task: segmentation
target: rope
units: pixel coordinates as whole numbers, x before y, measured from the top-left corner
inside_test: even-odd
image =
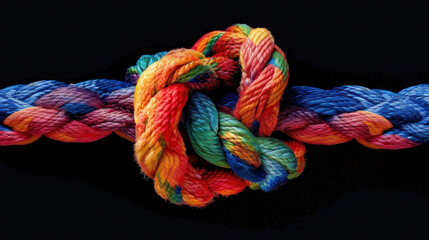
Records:
[[[327,90],[302,86],[293,87],[285,90],[289,77],[289,68],[284,54],[276,44],[270,32],[262,28],[253,29],[243,24],[236,24],[223,31],[210,32],[199,39],[191,49],[178,49],[151,55],[144,55],[126,73],[125,81],[98,79],[72,84],[51,80],[38,81],[27,85],[14,85],[0,90],[0,145],[19,145],[31,143],[43,135],[52,139],[65,142],[91,142],[105,137],[113,132],[135,143],[135,158],[144,173],[153,179],[156,193],[173,203],[201,207],[209,203],[218,195],[226,196],[239,193],[248,187],[265,191],[272,191],[301,174],[305,166],[305,148],[303,143],[330,145],[342,143],[355,139],[362,144],[372,148],[397,149],[414,147],[429,140],[429,84],[423,84],[407,88],[398,93],[356,86],[342,86]],[[293,139],[281,141],[270,137],[275,130],[286,134]]]
[[[361,143],[370,148],[395,149],[410,148],[428,141],[428,100],[429,84],[423,84],[407,88],[397,93],[384,90],[370,89],[359,86],[343,86],[328,90],[302,86],[295,86],[286,90],[279,114],[276,129],[299,141],[310,144],[331,145],[343,143],[355,138]],[[27,85],[14,85],[0,90],[0,146],[29,144],[44,135],[52,139],[65,142],[88,142],[98,140],[114,132],[132,141],[135,139],[135,125],[133,117],[134,86],[126,82],[107,79],[96,79],[69,85],[62,82],[51,80],[38,81]],[[229,106],[235,102],[229,98],[235,93],[230,93],[231,96],[225,96],[217,109],[230,114]]]
[[[367,147],[379,149],[398,149],[414,147],[429,140],[429,84],[422,84],[404,89],[398,93],[376,89],[372,90],[361,86],[347,86],[337,87],[327,91],[311,87],[300,86],[290,88],[285,95],[286,100],[282,107],[277,128],[297,140],[312,144],[323,144],[330,145],[346,142],[354,138],[360,143]]]
[[[31,143],[44,135],[52,139],[65,142],[91,142],[105,137],[114,131],[120,135],[134,141],[133,96],[135,87],[125,82],[106,79],[96,79],[69,85],[58,81],[50,80],[39,81],[26,85],[16,85],[0,90],[0,119],[2,123],[0,127],[0,145],[19,145]]]
[[[397,94],[390,91],[377,89],[370,89],[360,86],[342,86],[327,90],[304,86],[294,86],[285,91],[278,118],[276,130],[281,131],[296,140],[310,144],[327,145],[333,145],[343,143],[355,139],[365,146],[376,149],[400,149],[414,147],[429,140],[429,84],[422,84],[404,89]],[[231,113],[231,109],[236,103],[239,96],[236,92],[231,92],[221,100],[220,107],[224,112]]]

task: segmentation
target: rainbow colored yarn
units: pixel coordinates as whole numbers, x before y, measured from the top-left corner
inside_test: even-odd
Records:
[[[210,203],[217,195],[227,196],[239,193],[247,187],[270,192],[301,174],[305,167],[305,148],[303,143],[330,145],[347,142],[353,139],[370,148],[397,149],[414,147],[429,140],[429,84],[414,85],[397,93],[357,86],[343,86],[328,90],[302,86],[286,89],[289,77],[289,68],[284,54],[274,42],[274,38],[268,30],[261,28],[253,29],[243,24],[236,24],[223,31],[210,32],[199,39],[191,49],[178,49],[153,55],[144,55],[127,71],[125,81],[105,79],[90,80],[74,84],[67,84],[56,81],[41,81],[26,85],[14,85],[0,90],[0,145],[18,145],[31,143],[43,135],[64,142],[88,142],[98,140],[114,132],[123,137],[135,142],[135,158],[144,173],[153,179],[156,192],[163,198],[173,203],[200,207]],[[280,140],[270,137],[274,131],[280,131],[288,135],[291,139]]]

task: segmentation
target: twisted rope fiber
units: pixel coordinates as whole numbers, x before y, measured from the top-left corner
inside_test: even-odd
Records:
[[[69,85],[58,81],[41,81],[26,85],[16,85],[0,90],[0,145],[25,144],[33,142],[43,135],[56,140],[67,142],[88,142],[100,139],[113,132],[132,141],[136,140],[135,151],[137,161],[145,173],[154,180],[157,194],[174,203],[195,206],[204,206],[218,195],[226,196],[240,192],[246,187],[270,191],[284,184],[287,180],[298,176],[304,169],[304,146],[299,141],[314,144],[339,144],[355,138],[364,145],[373,148],[399,149],[412,147],[427,141],[429,137],[429,85],[423,84],[405,89],[398,93],[355,86],[344,86],[326,90],[309,87],[292,87],[283,94],[289,76],[287,63],[283,53],[274,43],[273,36],[265,29],[252,29],[246,25],[232,25],[225,31],[214,31],[203,36],[191,50],[181,49],[141,57],[134,66],[127,69],[126,82],[106,79],[97,79]],[[221,86],[227,91],[216,105],[206,94]],[[268,137],[275,130],[282,131],[298,141],[281,141]],[[240,83],[236,82],[234,76],[240,67],[242,75]],[[185,149],[184,140],[191,143],[192,148]],[[238,92],[232,89],[238,86]]]

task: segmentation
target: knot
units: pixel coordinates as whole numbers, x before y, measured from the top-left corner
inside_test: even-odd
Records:
[[[162,197],[174,203],[195,206],[204,206],[217,195],[229,195],[238,193],[248,186],[266,191],[270,191],[285,183],[288,178],[296,177],[302,171],[291,149],[283,142],[271,138],[255,137],[254,135],[269,136],[274,129],[279,109],[279,102],[287,83],[288,69],[284,54],[275,44],[271,33],[265,29],[252,29],[246,25],[235,25],[224,31],[214,31],[203,36],[190,50],[184,49],[173,50],[157,61],[146,67],[139,78],[135,90],[134,110],[136,126],[135,158],[144,173],[154,180],[155,190]],[[212,91],[222,83],[229,87],[241,85],[238,90],[239,96],[233,116],[217,111],[210,98],[195,90]],[[240,64],[243,76],[240,84],[234,83],[234,74],[238,68],[237,59]],[[196,154],[190,149],[185,147],[184,139],[189,139]],[[203,165],[198,156],[206,160],[214,165]],[[182,118],[186,128],[185,132],[180,124]],[[128,71],[136,71],[137,66]],[[186,104],[186,110],[182,116]]]

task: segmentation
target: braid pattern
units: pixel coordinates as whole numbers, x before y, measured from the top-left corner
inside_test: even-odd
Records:
[[[286,92],[279,116],[279,121],[276,128],[284,132],[296,140],[312,144],[332,145],[342,143],[353,139],[370,148],[397,149],[414,147],[429,140],[429,84],[421,84],[404,89],[397,93],[376,89],[372,90],[361,86],[343,86],[334,88],[330,90],[324,90],[312,87],[300,86],[291,88]]]
[[[0,127],[0,145],[25,144],[31,143],[44,135],[52,139],[65,142],[91,142],[102,138],[114,132],[128,139],[134,139],[133,96],[135,87],[125,82],[107,79],[96,79],[68,85],[62,82],[51,80],[38,81],[27,85],[16,85],[0,90],[0,119],[2,123]]]

